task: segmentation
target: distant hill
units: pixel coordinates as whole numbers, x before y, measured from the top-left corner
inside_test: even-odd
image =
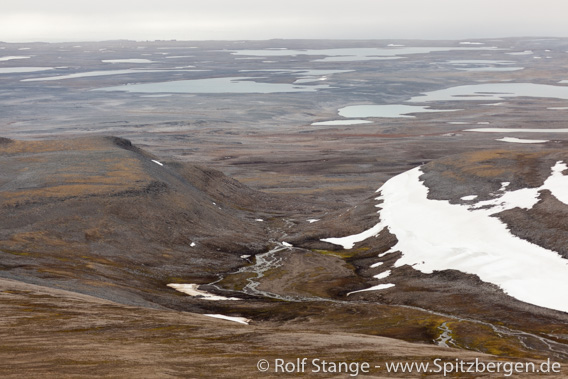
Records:
[[[0,208],[3,215],[0,219],[0,276],[78,291],[129,304],[145,303],[153,294],[165,289],[168,282],[186,279],[190,272],[193,282],[212,281],[218,273],[243,264],[241,254],[252,254],[266,250],[270,238],[263,224],[255,221],[254,209],[287,207],[280,200],[250,189],[216,171],[180,163],[164,162],[134,146],[128,140],[112,137],[95,137],[53,141],[14,141],[3,138],[0,142]]]

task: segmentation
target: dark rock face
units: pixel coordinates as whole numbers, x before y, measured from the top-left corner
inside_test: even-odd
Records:
[[[500,213],[498,216],[502,221],[506,223],[511,233],[521,238],[550,250],[558,252],[563,258],[568,259],[568,222],[568,207],[563,203],[557,200],[548,190],[543,190],[540,195],[540,201],[531,209],[527,211],[517,208]]]
[[[551,173],[551,169],[557,161],[568,159],[568,152],[561,150],[550,150],[536,152],[513,150],[488,150],[449,156],[434,161],[422,167],[424,172],[421,178],[429,189],[429,199],[448,200],[453,203],[460,203],[460,197],[474,194],[478,195],[478,200],[486,200],[492,198],[492,194],[498,191],[504,182],[509,182],[508,190],[515,190],[523,188],[532,188],[541,186]]]

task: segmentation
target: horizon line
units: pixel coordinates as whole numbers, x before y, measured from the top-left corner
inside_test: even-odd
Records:
[[[0,44],[47,44],[70,43],[93,43],[116,42],[129,42],[133,43],[148,42],[247,42],[252,41],[256,42],[271,41],[457,41],[467,41],[476,40],[481,41],[516,39],[568,39],[568,36],[536,35],[520,35],[518,36],[493,37],[451,38],[288,38],[280,37],[256,39],[252,38],[234,39],[179,39],[175,38],[167,39],[138,39],[122,38],[104,39],[98,40],[94,39],[76,40],[61,40],[53,41],[43,40],[19,41],[8,41],[0,40]]]

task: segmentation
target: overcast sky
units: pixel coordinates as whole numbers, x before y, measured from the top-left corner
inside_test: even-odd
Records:
[[[227,40],[244,39],[298,38],[384,39],[410,38],[425,39],[464,39],[518,36],[551,36],[568,37],[568,1],[563,0],[307,0],[58,0],[0,0],[0,41],[15,42],[46,41],[68,41],[120,39],[146,40],[167,39],[192,40],[223,39]]]

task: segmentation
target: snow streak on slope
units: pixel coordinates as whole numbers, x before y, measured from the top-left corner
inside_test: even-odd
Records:
[[[247,325],[249,324],[251,320],[246,318],[240,317],[229,316],[218,314],[203,314],[206,316],[214,318],[222,319],[239,323]]]
[[[340,238],[330,238],[323,241],[341,245],[347,249],[352,248],[355,243],[376,235],[385,227],[399,240],[388,252],[400,251],[404,254],[396,263],[395,268],[407,264],[424,273],[431,273],[436,270],[454,269],[467,273],[478,275],[481,280],[498,285],[508,294],[520,300],[540,306],[568,312],[568,297],[560,295],[568,292],[568,261],[556,253],[512,235],[504,223],[492,215],[516,207],[530,209],[538,202],[539,191],[547,189],[559,200],[568,204],[568,176],[562,174],[568,168],[565,163],[557,162],[550,176],[540,188],[526,188],[508,192],[505,185],[494,199],[465,205],[451,204],[447,201],[427,199],[428,189],[419,179],[422,173],[419,167],[392,178],[379,189],[383,203],[380,211],[381,221],[371,229],[357,235]]]

